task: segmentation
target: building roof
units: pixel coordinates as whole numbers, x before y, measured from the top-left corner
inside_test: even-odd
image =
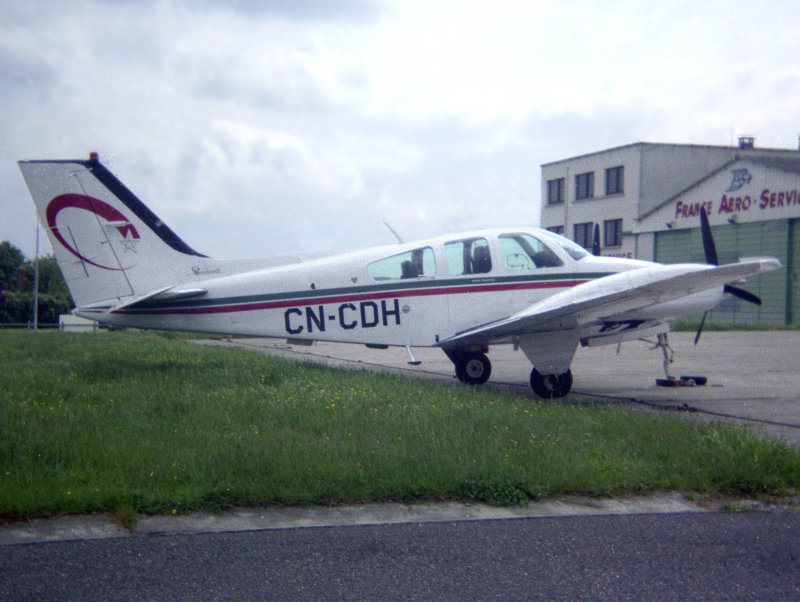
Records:
[[[800,152],[797,157],[747,157],[747,160],[752,162],[769,168],[778,169],[786,172],[800,174]]]
[[[636,147],[647,148],[668,147],[686,149],[708,149],[716,151],[727,151],[744,156],[759,155],[784,155],[790,161],[800,161],[800,150],[781,148],[762,148],[756,147],[744,148],[738,145],[714,145],[648,142],[640,141],[574,156],[541,164],[541,167],[546,167],[597,155],[605,154]],[[791,153],[797,157],[790,157]]]

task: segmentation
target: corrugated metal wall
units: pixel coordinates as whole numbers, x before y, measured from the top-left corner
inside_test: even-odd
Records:
[[[714,310],[708,319],[712,324],[781,325],[789,323],[800,323],[800,220],[775,220],[762,222],[716,226],[712,228],[719,258],[721,264],[734,262],[743,257],[769,256],[778,258],[785,268],[750,279],[742,287],[762,298],[763,305],[757,306],[730,296]],[[664,263],[705,262],[700,228],[689,230],[668,231],[656,233],[655,261]]]
[[[790,221],[789,232],[789,237],[790,255],[789,262],[786,266],[786,275],[788,292],[787,305],[788,323],[795,324],[800,324],[800,219],[794,219]]]

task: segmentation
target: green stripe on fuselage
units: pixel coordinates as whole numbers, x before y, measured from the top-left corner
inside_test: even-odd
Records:
[[[215,306],[235,305],[293,300],[301,301],[317,298],[365,294],[377,294],[395,291],[399,292],[417,289],[421,291],[437,288],[449,288],[475,286],[504,285],[531,283],[554,282],[577,280],[590,280],[609,275],[606,271],[592,273],[569,273],[553,275],[492,276],[460,278],[420,280],[416,279],[407,281],[395,280],[386,283],[323,289],[298,290],[276,293],[270,293],[201,299],[144,302],[136,309],[148,310],[184,308],[188,309]]]

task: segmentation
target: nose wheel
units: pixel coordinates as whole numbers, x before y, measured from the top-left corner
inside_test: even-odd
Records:
[[[657,334],[657,341],[652,349],[661,348],[664,358],[663,365],[666,378],[662,379],[656,378],[656,385],[663,387],[687,387],[702,386],[707,383],[707,376],[682,376],[678,379],[670,374],[669,367],[674,361],[674,352],[669,344],[667,333]],[[700,332],[695,338],[695,343],[698,341]]]

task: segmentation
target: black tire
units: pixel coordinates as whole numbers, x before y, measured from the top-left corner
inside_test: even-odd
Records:
[[[478,352],[467,352],[458,356],[455,363],[456,375],[460,381],[470,385],[479,385],[483,384],[489,380],[491,373],[491,362],[485,354]]]
[[[571,369],[561,374],[554,374],[542,375],[534,368],[531,373],[530,382],[532,388],[535,394],[544,399],[551,399],[563,397],[569,393],[571,389],[573,380]]]

